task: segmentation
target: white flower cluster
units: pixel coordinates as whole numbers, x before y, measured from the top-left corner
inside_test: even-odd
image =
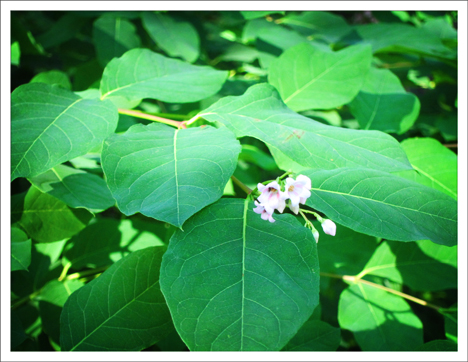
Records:
[[[304,204],[307,198],[311,196],[311,181],[307,176],[299,175],[295,180],[290,177],[287,178],[285,184],[285,189],[283,192],[278,182],[276,181],[271,182],[266,185],[259,183],[256,188],[262,193],[258,198],[259,202],[255,201],[256,208],[253,211],[261,215],[262,219],[267,220],[271,222],[275,221],[272,216],[276,208],[281,214],[286,206],[286,200],[291,200],[288,204],[289,208],[297,215],[299,211],[299,203]]]

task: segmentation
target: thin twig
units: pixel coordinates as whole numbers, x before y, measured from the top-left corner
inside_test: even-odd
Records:
[[[238,179],[234,176],[232,174],[231,178],[235,184],[237,184],[248,196],[252,191],[252,190]]]
[[[177,121],[165,118],[152,115],[144,113],[139,111],[123,109],[119,108],[118,110],[119,114],[123,114],[152,121],[161,123],[173,126],[179,128],[186,128],[185,126],[185,122],[183,121]]]

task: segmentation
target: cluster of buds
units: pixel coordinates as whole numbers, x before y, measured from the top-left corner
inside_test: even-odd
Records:
[[[280,178],[265,185],[260,183],[256,186],[260,194],[255,202],[254,212],[261,215],[262,220],[267,220],[273,223],[275,221],[273,217],[274,210],[278,210],[282,214],[287,205],[296,215],[300,212],[307,222],[305,226],[311,229],[316,242],[318,242],[319,234],[311,222],[305,216],[303,211],[314,214],[320,222],[325,233],[334,236],[336,232],[336,226],[334,222],[328,219],[324,219],[314,212],[300,209],[300,204],[305,204],[306,200],[311,196],[311,179],[303,175],[298,175],[296,179],[289,177],[284,181]]]

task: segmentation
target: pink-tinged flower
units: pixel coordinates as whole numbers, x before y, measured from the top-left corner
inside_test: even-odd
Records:
[[[336,232],[336,224],[332,221],[328,219],[326,219],[321,223],[324,232],[329,235],[334,236],[335,236]]]
[[[279,184],[275,181],[265,185],[258,183],[257,187],[261,194],[258,198],[261,204],[270,215],[272,214],[276,208],[281,213],[283,212],[286,205],[285,201],[287,197],[286,197],[285,193],[281,191]]]
[[[267,212],[262,204],[257,202],[258,201],[254,201],[254,202],[257,207],[253,209],[254,212],[258,214],[261,214],[261,218],[264,220],[267,220],[271,222],[271,223],[275,222],[275,221],[272,216],[272,214],[270,214]]]
[[[298,214],[299,208],[299,203],[305,204],[307,198],[311,196],[311,191],[310,193],[311,185],[311,181],[308,177],[303,175],[299,175],[295,180],[289,177],[286,179],[285,192],[284,192],[290,200],[290,207],[292,211],[296,214]]]
[[[319,234],[317,230],[313,230],[312,233],[316,241],[317,244],[319,239]]]

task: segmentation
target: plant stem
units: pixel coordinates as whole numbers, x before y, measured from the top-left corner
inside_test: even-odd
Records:
[[[152,115],[144,113],[139,111],[123,109],[119,108],[118,110],[119,114],[123,114],[132,116],[138,118],[140,118],[148,120],[165,124],[179,128],[186,128],[185,122],[183,121],[177,121],[165,118]]]
[[[250,195],[252,191],[251,189],[234,176],[232,174],[231,178],[235,184],[239,186],[247,195]]]
[[[41,293],[41,289],[39,290],[34,292],[20,299],[13,304],[11,305],[11,309],[13,310],[17,308],[23,304],[28,302]]]
[[[330,273],[321,272],[320,275],[328,277],[341,279],[347,281],[354,283],[360,283],[368,285],[385,291],[412,301],[418,304],[429,307],[438,311],[444,308],[429,303],[421,299],[412,296],[381,285],[362,279],[358,278],[355,276],[345,275],[341,275]]]
[[[102,272],[106,270],[110,266],[103,266],[105,267],[101,267],[90,270],[88,270],[81,272],[74,273],[67,276],[66,276],[65,280],[77,279],[91,275],[94,275]]]

